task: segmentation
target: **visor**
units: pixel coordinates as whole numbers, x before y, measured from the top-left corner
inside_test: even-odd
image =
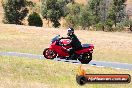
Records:
[[[73,32],[70,28],[68,29],[67,30],[68,33],[72,33]]]

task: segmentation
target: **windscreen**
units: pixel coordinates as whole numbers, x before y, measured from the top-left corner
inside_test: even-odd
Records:
[[[54,37],[51,41],[52,43],[59,39],[60,35],[58,35]]]

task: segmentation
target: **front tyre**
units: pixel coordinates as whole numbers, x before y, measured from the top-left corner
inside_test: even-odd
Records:
[[[55,51],[49,48],[46,48],[43,52],[44,57],[47,59],[52,59],[56,58],[57,54]]]
[[[92,53],[86,53],[88,54],[83,54],[81,59],[78,60],[83,64],[88,64],[92,59]]]

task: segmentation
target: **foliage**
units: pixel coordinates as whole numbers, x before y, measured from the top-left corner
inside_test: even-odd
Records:
[[[99,23],[99,22],[101,19],[101,12],[103,12],[99,9],[101,9],[102,0],[90,0],[87,7],[88,7],[90,12],[93,17],[93,25]]]
[[[132,19],[129,19],[128,23],[130,27],[130,31],[132,31]]]
[[[122,22],[124,19],[126,15],[125,14],[125,10],[124,12],[125,8],[124,10],[125,7],[124,2],[125,4],[125,0],[113,0],[112,2],[111,9],[109,11],[108,18],[114,21],[115,26],[117,25],[115,24]]]
[[[107,19],[106,23],[106,27],[108,31],[113,31],[112,28],[112,27],[114,23],[114,21],[110,19]]]
[[[88,0],[88,4],[86,5],[82,5],[77,3],[73,0],[42,0],[41,6],[36,7],[37,5],[31,1],[21,0],[9,0],[5,3],[3,3],[3,7],[5,12],[5,18],[4,22],[6,23],[21,24],[23,23],[21,22],[24,18],[27,15],[28,11],[26,7],[34,7],[35,9],[36,10],[34,11],[39,13],[41,8],[41,13],[43,18],[47,20],[52,22],[52,26],[54,27],[58,27],[61,25],[59,21],[63,16],[66,21],[66,25],[69,26],[75,27],[79,27],[85,30],[86,28],[95,27],[96,27],[97,30],[110,31],[123,30],[123,27],[126,26],[132,26],[130,21],[126,19],[125,6],[125,4],[126,0],[109,0],[111,1],[103,0]],[[31,17],[30,18],[29,25],[42,26],[43,24],[40,17],[37,13],[30,14]],[[38,19],[34,19],[37,17],[38,17]],[[38,10],[36,11],[39,7],[39,11]],[[33,10],[32,12],[34,12]],[[34,15],[35,14],[37,15]]]
[[[85,30],[87,28],[89,28],[92,24],[92,19],[93,17],[92,16],[86,8],[87,7],[82,7],[84,8],[81,8],[79,16],[79,26],[80,26]]]
[[[43,18],[44,18],[51,21],[52,23],[53,21],[53,26],[55,27],[59,27],[60,26],[59,19],[64,16],[64,10],[65,4],[65,0],[42,0],[42,9],[41,7],[42,11],[41,10],[42,14]]]
[[[80,10],[81,8],[79,4],[75,4],[69,3],[67,6],[66,12],[67,14],[65,18],[68,26],[77,27],[79,23],[79,18]]]
[[[95,25],[96,26],[96,30],[99,30],[104,31],[105,29],[106,24],[105,23],[101,23],[101,22]]]
[[[28,23],[30,26],[34,26],[41,27],[43,26],[43,22],[39,14],[35,12],[33,12],[33,13],[29,15],[28,19]]]
[[[75,0],[65,0],[65,1],[67,4],[70,3],[75,3]]]
[[[81,5],[76,3],[72,4],[73,3],[69,3],[67,6],[67,14],[65,18],[68,26],[77,27],[81,27],[84,31],[85,29],[90,27],[92,22],[92,16],[89,12],[86,6]]]
[[[22,20],[26,17],[28,13],[28,9],[26,7],[26,0],[8,0],[4,2],[2,2],[2,4],[4,11],[4,23],[15,24],[20,24],[21,25],[22,24]]]
[[[26,5],[30,7],[34,7],[35,5],[36,4],[31,1],[26,1]]]

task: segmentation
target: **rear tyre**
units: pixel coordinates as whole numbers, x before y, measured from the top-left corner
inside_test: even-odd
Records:
[[[49,48],[46,48],[43,52],[44,57],[47,59],[52,59],[56,58],[57,54],[55,51]]]
[[[83,64],[88,64],[92,59],[92,53],[86,53],[88,54],[83,54],[81,59],[78,60]]]

